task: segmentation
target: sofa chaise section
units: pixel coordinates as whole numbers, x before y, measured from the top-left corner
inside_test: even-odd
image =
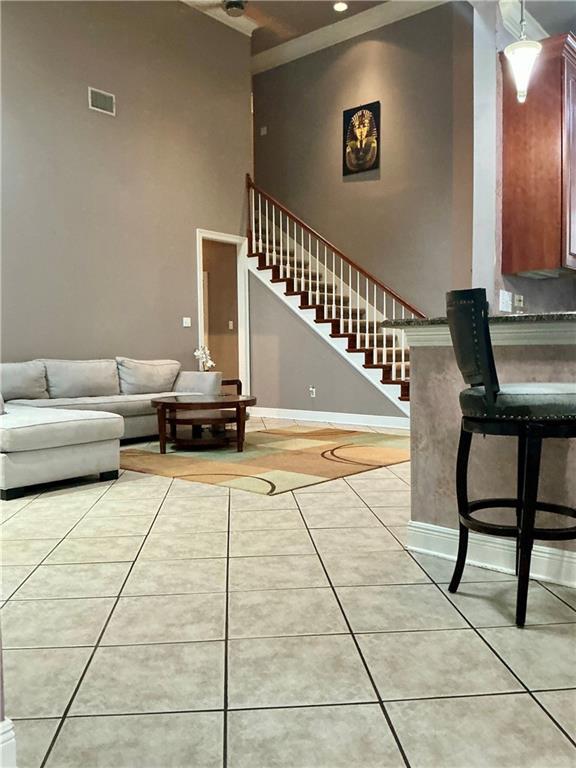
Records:
[[[17,497],[29,491],[31,486],[56,481],[97,474],[103,479],[110,479],[118,476],[119,460],[119,441],[124,429],[122,417],[112,413],[81,410],[69,410],[49,408],[36,408],[6,404],[4,413],[0,418],[0,495],[3,500]]]

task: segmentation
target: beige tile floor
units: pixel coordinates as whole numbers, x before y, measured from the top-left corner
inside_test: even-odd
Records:
[[[514,581],[507,575],[469,566],[457,596],[446,592],[452,566],[448,561],[407,552],[403,547],[409,515],[410,471],[407,463],[271,498],[229,489],[125,472],[117,482],[72,485],[2,505],[2,617],[7,713],[15,721],[19,768],[388,768],[552,768],[576,766],[576,589],[532,583],[526,629],[514,628]],[[278,420],[253,420],[250,429],[278,426]]]

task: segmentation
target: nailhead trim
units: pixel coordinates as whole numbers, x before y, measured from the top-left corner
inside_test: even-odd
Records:
[[[481,418],[492,418],[506,420],[540,421],[544,420],[547,421],[555,421],[576,420],[576,414],[560,416],[538,416],[534,415],[528,416],[511,416],[495,414],[489,414],[485,413],[478,416]],[[468,418],[476,418],[476,416],[471,416]]]

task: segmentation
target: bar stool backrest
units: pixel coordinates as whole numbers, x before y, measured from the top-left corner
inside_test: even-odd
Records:
[[[483,386],[485,391],[487,414],[493,416],[496,396],[499,391],[499,384],[494,359],[489,327],[488,314],[489,307],[484,288],[457,290],[446,293],[447,316],[457,364],[466,383],[472,387]]]

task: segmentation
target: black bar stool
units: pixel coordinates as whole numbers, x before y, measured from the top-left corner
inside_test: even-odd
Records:
[[[460,393],[462,420],[457,459],[456,484],[459,521],[459,543],[457,559],[449,590],[452,594],[458,590],[466,559],[469,530],[477,532],[516,539],[516,573],[518,577],[516,616],[517,627],[523,627],[525,622],[531,555],[534,540],[566,540],[576,538],[576,526],[565,528],[535,528],[536,511],[543,511],[576,518],[576,508],[537,501],[542,441],[547,438],[576,438],[576,383],[535,383],[499,385],[493,354],[488,319],[488,306],[485,289],[450,291],[447,295],[447,315],[457,364],[468,387]],[[473,433],[518,437],[517,498],[491,498],[469,501],[467,485],[468,465]],[[475,520],[473,512],[490,508],[513,508],[516,512],[517,525],[501,525]]]

